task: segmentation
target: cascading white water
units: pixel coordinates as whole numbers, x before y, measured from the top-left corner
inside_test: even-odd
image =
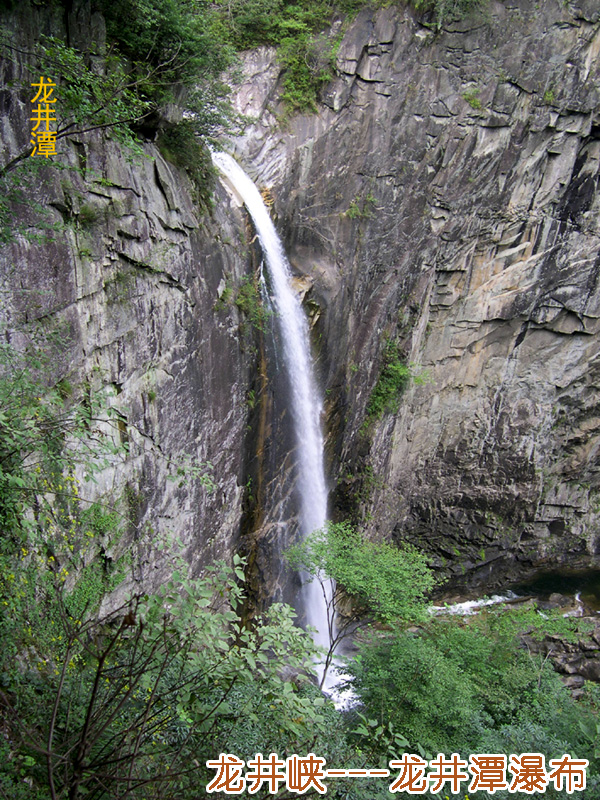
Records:
[[[320,423],[322,404],[315,382],[310,351],[308,323],[299,300],[291,286],[292,273],[281,242],[258,189],[233,158],[226,153],[212,153],[213,162],[226,178],[244,203],[253,220],[265,259],[273,290],[273,300],[284,349],[284,361],[290,384],[292,413],[296,439],[297,484],[300,500],[299,526],[302,539],[325,525],[327,518],[327,503],[328,495],[324,473],[323,440]],[[331,596],[331,586],[327,583],[324,594],[321,586],[316,580],[303,585],[303,599],[306,621],[318,631],[313,637],[318,645],[328,649],[330,642],[327,609],[327,603]]]

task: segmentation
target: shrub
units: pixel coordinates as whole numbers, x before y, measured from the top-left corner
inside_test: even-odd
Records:
[[[293,610],[277,604],[249,627],[244,619],[240,582],[244,580],[244,561],[234,555],[232,569],[221,563],[205,570],[202,579],[191,580],[181,570],[153,596],[139,590],[118,609],[100,615],[101,599],[122,580],[129,553],[114,564],[106,554],[120,536],[123,521],[115,508],[96,503],[81,506],[74,464],[89,459],[104,467],[106,426],[96,427],[97,410],[90,403],[65,405],[63,385],[48,390],[41,380],[47,367],[35,348],[21,356],[5,346],[0,349],[0,539],[0,699],[0,795],[20,800],[122,797],[192,800],[198,796],[198,783],[208,780],[205,760],[247,741],[247,721],[258,721],[273,743],[273,749],[306,750],[316,734],[325,742],[321,698],[302,688],[312,671],[314,649],[309,635],[293,625]],[[205,466],[189,461],[190,476],[208,481]]]
[[[540,631],[572,625],[573,621],[541,619],[534,611],[515,612],[502,609],[468,620],[434,619],[419,630],[375,634],[361,645],[359,657],[348,665],[354,688],[369,713],[383,722],[393,722],[410,742],[411,748],[419,746],[432,753],[544,752],[551,759],[569,751],[591,760],[590,765],[597,769],[598,763],[584,731],[596,720],[593,699],[576,703],[543,655],[533,656],[521,645],[517,633],[535,626]]]
[[[398,351],[398,347],[392,340],[388,340],[384,348],[382,368],[377,381],[368,401],[366,409],[366,421],[378,420],[385,413],[398,411],[400,399],[410,382],[412,374],[410,367],[405,364]]]
[[[316,103],[319,91],[323,85],[333,77],[332,58],[332,44],[324,37],[313,37],[308,32],[295,37],[287,37],[282,40],[278,55],[280,61],[285,68],[284,81],[284,92],[282,97],[290,109],[301,112],[308,112],[316,110]]]
[[[278,46],[278,58],[284,69],[284,90],[283,99],[290,110],[303,112],[315,110],[318,92],[322,85],[333,76],[333,66],[335,42],[319,32],[323,30],[332,16],[335,4],[324,1],[299,0],[293,3],[286,0],[236,0],[228,5],[226,18],[236,47],[244,49],[264,44]]]
[[[241,620],[241,594],[235,578],[243,574],[243,560],[236,558],[233,570],[220,563],[206,570],[203,579],[192,581],[178,573],[157,595],[137,594],[108,616],[76,616],[89,601],[98,603],[102,586],[88,578],[79,591],[53,598],[58,611],[49,639],[41,639],[22,609],[16,616],[17,627],[29,624],[29,656],[18,661],[3,659],[0,710],[8,753],[0,766],[0,789],[12,798],[23,780],[22,765],[31,797],[82,798],[89,795],[116,799],[126,789],[129,797],[191,800],[198,796],[198,785],[207,782],[206,760],[244,743],[246,721],[260,721],[263,732],[270,732],[275,749],[305,747],[322,724],[319,698],[298,692],[303,673],[311,670],[312,645],[309,635],[293,626],[291,609],[276,604],[249,630]],[[296,671],[296,684],[282,676],[284,669]]]
[[[479,94],[479,88],[471,88],[462,95],[464,100],[474,109],[478,110],[482,108],[482,103],[478,96]]]
[[[82,228],[93,228],[99,221],[101,216],[99,210],[94,206],[87,204],[83,204],[78,213],[78,222]]]
[[[196,126],[190,120],[184,120],[178,124],[164,129],[159,135],[157,142],[160,151],[164,158],[176,166],[185,170],[194,184],[197,202],[205,207],[210,208],[211,204],[210,200],[215,178],[215,172],[210,155],[207,149],[198,138]]]
[[[235,301],[237,308],[247,317],[254,328],[259,331],[265,332],[269,313],[263,304],[259,289],[257,287],[253,276],[243,276]]]

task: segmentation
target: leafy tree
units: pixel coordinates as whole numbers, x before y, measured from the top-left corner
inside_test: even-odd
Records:
[[[171,0],[149,3],[144,0],[98,2],[106,18],[110,47],[105,54],[71,47],[59,38],[43,36],[32,51],[25,51],[13,44],[7,36],[0,37],[0,51],[6,59],[22,58],[27,66],[21,85],[12,88],[30,97],[32,75],[49,75],[58,84],[54,94],[57,125],[56,140],[97,130],[108,130],[115,137],[135,148],[139,132],[153,136],[162,129],[167,152],[178,151],[174,159],[188,171],[200,190],[198,200],[207,205],[213,176],[210,160],[203,145],[216,132],[233,128],[235,114],[226,99],[229,89],[218,77],[232,62],[234,55],[227,34],[210,4]],[[32,147],[29,143],[21,152],[0,167],[1,179],[30,157]],[[175,104],[179,118],[171,110],[168,122],[165,115],[168,104]],[[0,213],[11,197],[6,191],[0,199]]]
[[[312,2],[308,0],[300,0],[296,3],[289,0],[228,0],[221,4],[222,13],[231,31],[234,43],[240,50],[266,44],[277,45],[287,38],[321,30],[329,21],[334,10],[334,4],[323,0]]]
[[[69,608],[69,593],[59,593],[56,603],[59,614],[51,647],[42,648],[42,643],[34,638],[27,661],[13,666],[4,662],[0,706],[5,727],[10,731],[10,758],[0,771],[0,785],[6,793],[22,782],[14,764],[25,765],[29,785],[41,795],[56,798],[146,798],[197,797],[198,785],[208,780],[205,762],[226,746],[233,747],[241,720],[268,718],[277,724],[279,747],[285,731],[292,742],[303,743],[320,721],[318,704],[301,697],[292,681],[281,677],[283,670],[296,673],[296,684],[311,664],[311,639],[292,624],[290,609],[276,605],[251,629],[246,629],[239,615],[241,596],[234,571],[221,564],[207,570],[203,580],[190,581],[178,574],[155,596],[135,595],[125,605],[102,617],[73,618]],[[244,562],[238,559],[234,570],[240,572]]]
[[[401,549],[386,543],[370,542],[348,523],[329,523],[324,529],[313,532],[305,541],[290,548],[285,555],[292,568],[303,571],[310,578],[319,582],[326,606],[330,648],[326,656],[323,681],[341,640],[359,627],[367,624],[368,614],[383,623],[397,623],[423,619],[426,614],[425,597],[434,584],[433,575],[427,566],[425,557],[413,548],[406,546]],[[344,608],[343,617],[339,613],[345,597],[351,599],[351,609]],[[334,582],[330,589],[330,581]]]
[[[223,5],[223,12],[232,33],[232,37],[236,46],[241,49],[247,49],[265,44],[276,44],[281,40],[280,27],[282,19],[281,13],[284,6],[283,0],[233,0]]]
[[[215,15],[210,3],[183,0],[96,0],[107,22],[107,36],[131,62],[135,71],[139,70],[144,76],[149,64],[155,71],[155,77],[148,81],[147,91],[156,102],[173,99],[173,93],[181,86],[194,86],[209,79],[215,79],[232,63],[233,51],[226,40],[220,19]]]
[[[29,60],[31,74],[24,77],[22,87],[15,87],[24,93],[31,94],[30,82],[33,74],[43,74],[51,76],[57,87],[53,94],[57,120],[56,141],[68,136],[79,135],[97,129],[110,129],[127,141],[133,141],[129,125],[149,114],[151,110],[151,103],[140,94],[141,79],[132,78],[128,73],[125,64],[115,54],[107,54],[105,61],[105,69],[100,73],[89,66],[87,56],[56,38],[42,37],[35,50],[27,52],[15,47],[4,36],[0,42],[0,52],[3,58],[11,59],[18,55]],[[31,154],[32,148],[29,142],[26,148],[0,168],[0,178],[10,172]]]

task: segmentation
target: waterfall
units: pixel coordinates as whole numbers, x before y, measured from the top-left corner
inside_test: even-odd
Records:
[[[244,203],[255,225],[271,282],[273,294],[273,304],[283,343],[283,360],[288,377],[291,395],[291,407],[296,443],[297,486],[300,499],[299,532],[303,539],[315,530],[323,528],[327,519],[327,491],[324,469],[324,448],[320,421],[322,410],[322,403],[315,381],[310,350],[308,323],[300,302],[291,285],[292,273],[281,242],[257,187],[230,155],[221,152],[212,154],[213,161]],[[315,643],[327,650],[330,644],[330,635],[327,612],[327,602],[331,596],[331,586],[328,581],[325,587],[326,598],[319,581],[304,581],[302,593],[306,622],[316,629]]]

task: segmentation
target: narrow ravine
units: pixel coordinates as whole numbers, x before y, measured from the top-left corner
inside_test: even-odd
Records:
[[[324,469],[324,446],[320,420],[323,407],[315,379],[310,347],[308,322],[299,300],[292,288],[292,272],[282,244],[257,187],[232,157],[225,153],[213,153],[213,161],[245,205],[254,223],[264,256],[272,290],[272,300],[283,345],[283,362],[290,386],[292,415],[296,444],[296,480],[300,500],[299,532],[303,541],[313,530],[322,529],[327,520],[328,494]],[[316,644],[328,651],[330,644],[330,628],[327,611],[328,602],[331,596],[331,586],[328,582],[323,588],[318,581],[304,580],[301,597],[306,623],[316,629],[314,636]],[[331,689],[332,679],[326,676],[325,687]],[[320,666],[320,679],[324,669]]]

